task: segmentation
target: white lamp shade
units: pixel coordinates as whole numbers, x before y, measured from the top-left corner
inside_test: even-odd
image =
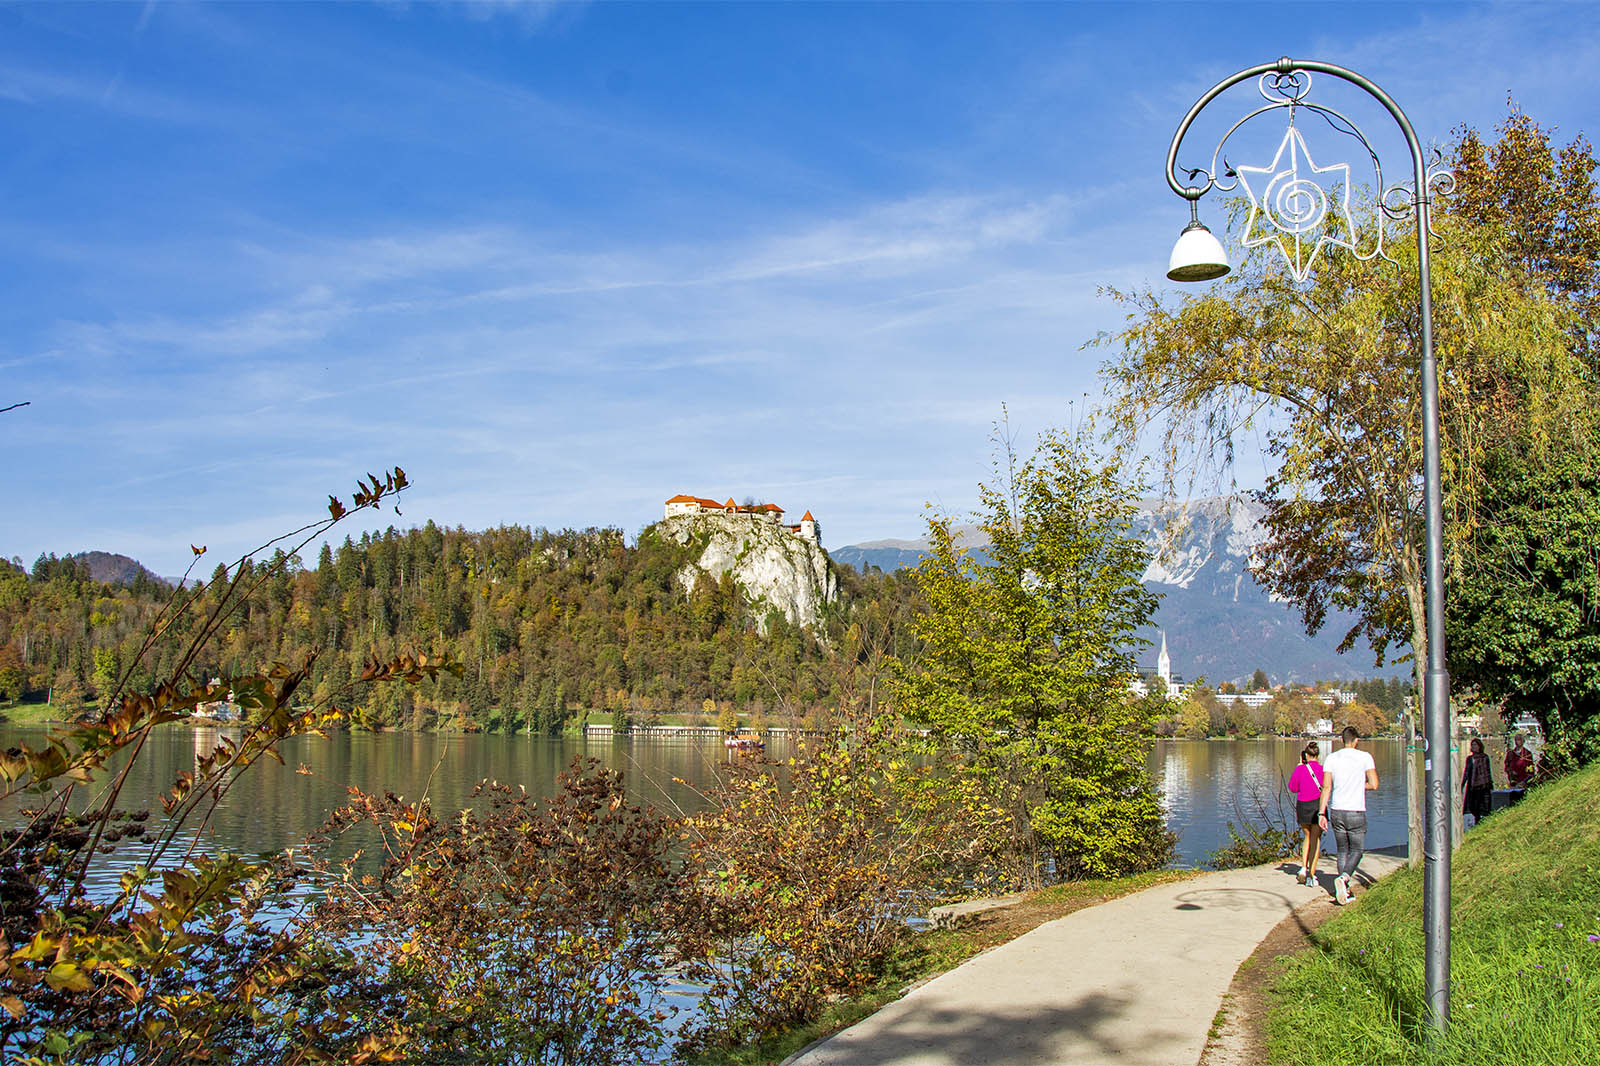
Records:
[[[1187,282],[1212,280],[1223,276],[1231,270],[1224,248],[1218,239],[1202,223],[1192,222],[1183,232],[1172,250],[1167,276],[1170,280]]]

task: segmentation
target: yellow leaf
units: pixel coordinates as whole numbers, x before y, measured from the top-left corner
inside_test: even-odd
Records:
[[[91,986],[90,978],[73,962],[60,962],[52,966],[45,976],[45,982],[52,990],[59,991],[64,989],[75,992],[87,991]]]

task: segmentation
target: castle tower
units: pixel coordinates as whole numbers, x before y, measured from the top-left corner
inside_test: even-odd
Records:
[[[1171,679],[1170,657],[1168,653],[1165,635],[1163,630],[1161,641],[1161,646],[1157,663],[1157,673],[1163,683],[1170,685]]]
[[[820,527],[808,509],[804,514],[799,525],[799,533],[801,537],[815,544],[820,545]]]

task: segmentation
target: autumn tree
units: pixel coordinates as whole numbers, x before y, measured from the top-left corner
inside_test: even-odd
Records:
[[[1176,729],[1177,735],[1191,739],[1205,739],[1210,733],[1213,716],[1220,708],[1220,702],[1208,689],[1196,688],[1188,694],[1179,709]]]
[[[0,753],[0,802],[16,813],[0,841],[5,901],[0,912],[0,1057],[9,1062],[394,1061],[406,1037],[388,1016],[357,1032],[351,1023],[366,997],[348,997],[343,966],[324,943],[298,936],[291,917],[302,909],[310,872],[288,852],[249,858],[191,844],[212,834],[208,823],[255,766],[276,758],[285,742],[361,716],[348,702],[367,684],[415,684],[455,669],[451,663],[408,653],[366,663],[360,680],[319,701],[307,700],[310,660],[207,681],[196,668],[237,624],[240,606],[266,589],[288,563],[281,554],[270,564],[255,567],[248,556],[218,568],[212,583],[170,592],[163,608],[117,658],[99,657],[102,712]],[[119,799],[130,776],[147,774],[151,734],[191,719],[202,705],[225,698],[244,709],[249,725],[199,752],[160,795],[160,812],[124,810]],[[303,546],[353,512],[377,507],[407,486],[397,467],[380,482],[372,475],[358,486],[351,509],[330,496],[328,517],[288,534]],[[119,880],[89,888],[118,846],[139,854]],[[39,580],[81,584],[86,577],[47,563],[37,568]],[[129,683],[143,672],[156,675],[148,687]]]
[[[1592,420],[1577,421],[1547,442],[1514,438],[1497,451],[1486,465],[1481,521],[1467,542],[1464,561],[1447,582],[1447,660],[1456,683],[1504,704],[1510,714],[1531,713],[1538,717],[1557,762],[1586,762],[1600,757],[1600,645],[1594,638],[1600,607],[1600,480],[1594,473],[1600,454],[1600,432]],[[1569,345],[1587,369],[1585,408],[1592,411],[1600,400],[1600,352],[1595,341],[1600,312],[1600,201],[1593,148],[1582,135],[1558,149],[1551,144],[1551,132],[1514,109],[1489,143],[1471,128],[1462,129],[1454,161],[1458,177],[1457,213],[1498,229],[1517,264],[1567,310]]]
[[[427,802],[351,791],[348,804],[333,813],[322,831],[328,839],[354,829],[377,841],[381,865],[375,874],[358,867],[357,860],[324,864],[323,891],[311,918],[310,931],[334,943],[359,944],[351,990],[361,994],[351,1020],[354,1032],[381,1032],[399,1022],[408,1031],[403,1060],[414,1065],[499,1062],[511,1066],[579,1066],[652,1061],[665,1039],[663,940],[659,918],[678,890],[668,851],[678,838],[678,826],[653,810],[630,804],[620,772],[577,758],[559,778],[556,794],[542,801],[509,786],[480,782],[470,807],[453,815],[435,814]]]
[[[999,838],[992,827],[1007,817],[975,795],[974,780],[962,776],[959,752],[921,750],[892,714],[854,715],[855,732],[803,742],[785,765],[741,759],[706,798],[708,806],[684,825],[681,907],[661,919],[674,932],[678,978],[702,986],[695,1019],[680,1032],[679,1056],[693,1062],[702,1049],[740,1044],[813,1020],[829,1001],[862,993],[905,942],[911,917],[926,914],[929,906],[988,886],[1004,861],[990,849]]]
[[[980,487],[981,511],[973,516],[989,544],[982,558],[957,545],[949,516],[929,518],[929,553],[914,574],[929,606],[914,626],[924,651],[915,667],[903,671],[896,690],[897,708],[969,758],[969,769],[995,805],[1009,812],[1012,841],[1031,866],[1034,880],[1112,875],[1162,865],[1173,847],[1159,799],[1145,768],[1150,712],[1130,697],[1138,628],[1148,622],[1156,599],[1139,584],[1148,552],[1130,532],[1135,500],[1113,463],[1100,459],[1084,439],[1046,433],[1033,456],[1022,460],[1003,447],[993,484]]]
[[[1581,134],[1561,148],[1551,144],[1552,130],[1544,128],[1512,104],[1509,116],[1496,128],[1497,138],[1489,142],[1472,126],[1459,128],[1451,165],[1458,184],[1449,208],[1455,216],[1476,225],[1492,227],[1500,234],[1504,250],[1526,276],[1539,280],[1551,296],[1570,310],[1567,321],[1574,351],[1593,369],[1600,369],[1595,333],[1600,327],[1600,199],[1594,181],[1596,162],[1591,143]]]
[[[1417,251],[1402,224],[1386,247],[1398,264],[1364,262],[1341,248],[1328,248],[1308,282],[1298,283],[1258,250],[1247,250],[1237,271],[1204,293],[1171,299],[1154,290],[1112,293],[1130,312],[1124,328],[1099,340],[1117,352],[1106,367],[1115,427],[1128,439],[1159,422],[1170,490],[1187,469],[1228,470],[1238,432],[1258,432],[1273,467],[1259,496],[1268,507],[1255,576],[1269,591],[1299,605],[1308,632],[1320,630],[1331,609],[1353,610],[1357,620],[1341,641],[1345,649],[1364,637],[1382,659],[1391,643],[1409,644],[1419,673],[1426,660],[1423,497],[1417,481],[1422,452]],[[1584,365],[1571,349],[1572,314],[1522,264],[1503,227],[1452,212],[1447,204],[1438,214],[1432,269],[1434,341],[1439,364],[1444,506],[1455,555],[1482,518],[1482,487],[1490,456],[1509,439],[1544,449],[1557,431],[1589,418]]]
[[[26,682],[26,672],[20,656],[11,645],[0,645],[0,702],[14,702],[21,698]]]

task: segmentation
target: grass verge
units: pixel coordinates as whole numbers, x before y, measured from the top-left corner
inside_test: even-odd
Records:
[[[1421,867],[1395,873],[1312,936],[1313,950],[1286,962],[1273,985],[1266,1037],[1274,1064],[1426,1064],[1430,1066],[1523,1066],[1593,1062],[1600,1042],[1600,765],[1537,788],[1517,807],[1495,814],[1468,834],[1452,861],[1451,1014],[1447,1036],[1435,1041],[1425,1015]]]
[[[16,703],[0,706],[0,722],[25,726],[41,726],[58,724],[72,713],[48,703]]]
[[[691,1060],[691,1066],[772,1066],[811,1043],[839,1031],[868,1016],[916,986],[997,945],[1008,942],[1042,924],[1076,911],[1151,887],[1196,876],[1199,870],[1161,870],[1112,880],[1063,883],[1030,893],[1017,905],[985,913],[972,922],[950,930],[927,929],[912,933],[875,984],[857,997],[829,1004],[816,1020],[763,1041],[730,1049],[717,1049]]]

